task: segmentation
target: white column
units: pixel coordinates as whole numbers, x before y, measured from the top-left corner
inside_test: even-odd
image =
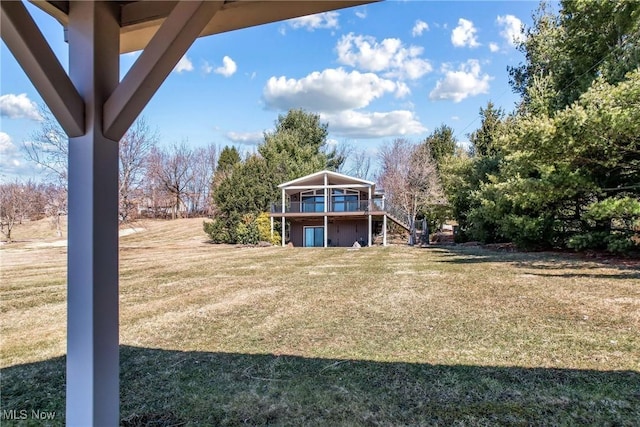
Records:
[[[283,215],[281,219],[282,222],[281,227],[281,244],[283,248],[285,245],[285,217],[284,215],[286,207],[286,200],[285,202],[286,193],[284,187],[282,190],[282,194],[281,211]]]
[[[384,196],[383,194],[382,201],[382,210],[385,212],[383,216],[383,246],[387,246],[387,224],[386,205],[386,201]]]
[[[372,204],[372,198],[371,187],[369,187],[368,192],[368,213],[369,211],[368,220],[368,247],[372,246],[372,216],[371,211],[373,207]]]
[[[273,242],[274,232],[274,218],[272,215],[270,218],[270,236]]]
[[[324,175],[324,228],[323,226],[324,234],[324,247],[326,248],[328,245],[328,220],[327,216],[329,200],[328,186],[328,177],[326,173]]]
[[[387,246],[387,217],[386,212],[383,216],[383,246]]]
[[[66,422],[67,426],[117,426],[119,422],[118,250],[118,141],[108,140],[103,134],[103,105],[119,82],[119,28],[117,17],[118,4],[109,2],[83,2],[69,2],[69,69],[70,77],[85,104],[85,134],[69,139],[68,188],[68,296]]]

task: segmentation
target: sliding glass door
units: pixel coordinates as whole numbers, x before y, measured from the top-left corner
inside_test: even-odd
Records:
[[[304,247],[324,247],[324,227],[320,226],[318,227],[304,227]]]

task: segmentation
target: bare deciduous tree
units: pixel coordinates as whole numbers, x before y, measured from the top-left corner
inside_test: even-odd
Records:
[[[22,211],[21,207],[22,203],[22,199],[19,193],[20,187],[18,183],[0,184],[0,231],[5,237],[8,242],[12,241],[11,233],[14,227],[22,219]]]
[[[396,139],[390,144],[383,146],[380,152],[381,170],[377,180],[379,185],[384,189],[386,198],[389,204],[395,208],[406,219],[410,229],[410,237],[409,244],[415,244],[415,220],[419,211],[429,205],[444,203],[444,194],[440,182],[436,163],[431,154],[429,144],[414,145],[405,139]]]
[[[50,219],[51,223],[55,229],[57,237],[62,237],[62,219],[67,213],[67,189],[59,185],[50,183],[42,186],[42,192],[45,204],[45,215]]]
[[[207,215],[211,213],[211,204],[212,206],[211,196],[212,178],[216,169],[217,161],[217,154],[218,150],[214,144],[209,144],[208,146],[199,148],[194,151],[192,168],[193,178],[188,196],[190,201],[190,211],[197,215]]]
[[[347,174],[364,180],[368,180],[372,177],[370,176],[371,162],[371,157],[369,153],[364,149],[354,149],[349,157],[348,161],[350,165],[350,169],[347,171]]]
[[[41,167],[48,177],[56,185],[47,191],[53,221],[59,234],[61,234],[59,219],[61,215],[66,214],[66,199],[68,172],[68,138],[50,111],[42,106],[39,113],[43,118],[39,129],[31,135],[30,141],[23,143],[23,149],[27,158]],[[157,143],[158,137],[157,133],[151,130],[143,116],[136,121],[119,142],[119,164],[120,168],[119,183],[119,215],[123,221],[128,220],[134,207],[134,195],[138,192],[147,159],[153,146]],[[60,192],[61,187],[65,192]]]
[[[170,195],[172,200],[171,204],[172,216],[173,219],[181,217],[181,211],[187,208],[188,198],[188,192],[193,180],[193,173],[192,166],[194,154],[185,143],[179,145],[175,144],[166,150],[156,148],[152,149],[149,158],[148,173],[151,181],[159,186],[161,190]]]
[[[39,217],[44,206],[39,187],[34,182],[30,181],[22,183],[17,180],[13,182],[0,184],[0,232],[4,235],[8,242],[12,242],[12,237],[11,233],[15,225],[20,224],[25,220],[36,219]]]
[[[135,208],[135,195],[139,192],[145,169],[147,165],[148,157],[158,140],[157,132],[151,130],[143,116],[135,121],[133,125],[119,142],[119,209],[120,219],[124,222],[129,220]]]
[[[30,135],[30,141],[23,143],[23,150],[27,158],[35,163],[43,169],[48,176],[59,184],[67,188],[68,168],[68,138],[53,115],[48,109],[41,107],[39,112],[42,118],[40,128]]]

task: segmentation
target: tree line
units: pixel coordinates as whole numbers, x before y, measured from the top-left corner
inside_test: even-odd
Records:
[[[507,70],[512,88],[521,98],[516,110],[507,113],[490,102],[480,110],[480,126],[468,135],[469,146],[461,146],[445,123],[418,145],[400,138],[383,146],[378,157],[380,167],[375,178],[391,205],[413,225],[417,219],[426,219],[433,225],[449,220],[458,222],[457,241],[514,242],[519,248],[536,250],[553,249],[602,250],[619,253],[637,252],[640,246],[640,64],[640,3],[633,1],[605,2],[581,2],[561,1],[557,12],[543,2],[535,13],[533,26],[527,30],[519,48],[525,55],[525,62]],[[231,242],[263,212],[267,210],[269,201],[278,200],[276,184],[325,168],[341,168],[344,158],[331,159],[323,155],[327,124],[302,120],[304,111],[289,116],[280,116],[274,134],[265,134],[265,140],[255,156],[230,168],[214,193],[214,202],[220,214],[208,230],[214,240]],[[302,126],[292,134],[290,124]],[[304,126],[316,136],[304,135]]]
[[[480,110],[481,126],[470,135],[471,149],[444,161],[442,176],[452,215],[460,224],[460,240],[470,239],[485,242],[515,242],[520,248],[535,249],[568,248],[580,250],[605,250],[621,253],[637,251],[640,244],[640,49],[640,3],[633,1],[603,2],[562,1],[558,13],[543,3],[535,14],[533,27],[526,31],[526,37],[519,47],[525,55],[525,62],[509,69],[511,87],[522,96],[517,110],[507,115],[490,103]]]
[[[561,1],[557,12],[542,2],[519,47],[526,57],[523,63],[507,70],[513,90],[521,96],[516,110],[507,113],[490,102],[479,111],[480,126],[468,135],[469,145],[460,145],[451,128],[444,123],[418,144],[399,137],[379,149],[377,174],[371,176],[371,158],[363,151],[328,144],[328,125],[316,114],[297,109],[278,116],[273,131],[264,132],[264,140],[253,153],[243,156],[235,147],[190,149],[185,143],[159,149],[157,133],[151,131],[144,119],[137,121],[120,143],[120,218],[125,221],[140,214],[175,218],[184,215],[205,214],[213,218],[203,226],[215,243],[255,243],[262,240],[278,243],[279,229],[272,241],[268,214],[271,203],[280,201],[279,184],[324,169],[338,171],[365,179],[375,180],[395,212],[413,226],[417,220],[426,219],[432,227],[447,221],[458,222],[456,241],[511,242],[524,249],[605,250],[620,253],[639,251],[640,237],[640,3],[630,0],[614,2]],[[26,148],[28,156],[55,177],[60,188],[66,188],[66,139],[53,120],[45,120],[40,135]]]
[[[120,221],[127,222],[141,217],[152,218],[174,218],[209,215],[212,211],[211,194],[211,179],[217,163],[218,148],[213,144],[196,148],[190,147],[186,142],[178,143],[165,147],[159,146],[159,134],[150,127],[144,117],[137,120],[119,142],[119,206],[118,213]],[[62,235],[60,219],[67,214],[68,139],[49,111],[42,107],[41,114],[44,118],[39,128],[23,146],[25,156],[37,165],[43,174],[41,183],[17,181],[0,184],[0,223],[2,233],[7,240],[11,240],[11,231],[15,225],[27,220],[51,218],[58,235]]]

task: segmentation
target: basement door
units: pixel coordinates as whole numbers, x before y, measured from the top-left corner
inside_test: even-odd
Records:
[[[315,226],[313,227],[309,226],[304,228],[304,247],[324,247],[324,226]]]

